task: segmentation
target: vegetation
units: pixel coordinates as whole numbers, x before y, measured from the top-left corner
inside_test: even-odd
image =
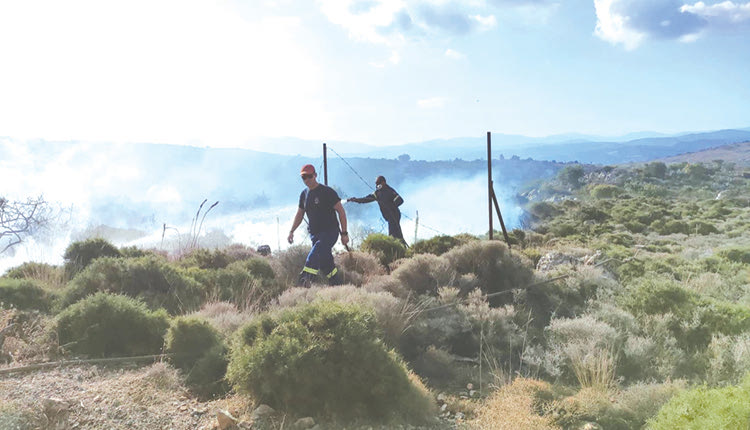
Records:
[[[747,196],[748,182],[729,163],[671,164],[656,162],[627,167],[567,165],[554,179],[523,191],[525,206],[524,228],[511,231],[512,249],[500,240],[487,241],[470,235],[440,236],[415,243],[409,250],[389,236],[370,234],[358,249],[335,256],[346,286],[294,287],[310,246],[299,245],[263,258],[240,244],[220,249],[195,249],[182,256],[135,249],[119,249],[100,239],[72,243],[63,267],[27,262],[0,276],[0,330],[8,327],[0,358],[8,361],[77,356],[127,356],[168,351],[181,379],[198,399],[240,395],[253,404],[266,403],[291,416],[313,415],[326,422],[424,423],[437,416],[465,422],[468,428],[732,428],[748,419],[747,401],[750,372],[750,206]],[[450,394],[441,396],[441,412],[437,412],[430,391]],[[13,423],[20,415],[10,412],[0,415]]]

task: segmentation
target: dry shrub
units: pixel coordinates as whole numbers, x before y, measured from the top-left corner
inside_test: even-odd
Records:
[[[369,253],[358,251],[352,251],[350,252],[337,254],[335,257],[335,263],[339,270],[343,270],[343,282],[359,286],[366,282],[373,277],[384,273],[384,269],[376,257]]]
[[[491,395],[477,412],[477,417],[467,423],[470,429],[487,430],[538,430],[557,429],[550,418],[539,414],[545,409],[544,405],[552,396],[550,386],[547,382],[523,378],[518,378],[510,384],[503,386]]]
[[[46,263],[30,262],[25,262],[18,266],[10,269],[6,272],[5,276],[9,278],[20,279],[30,279],[38,281],[47,287],[53,290],[58,290],[62,289],[67,281],[64,268],[60,266],[54,266]]]
[[[632,428],[638,428],[633,425],[634,417],[631,411],[625,409],[614,403],[609,392],[594,388],[582,388],[579,392],[572,396],[557,400],[552,403],[549,413],[556,425],[566,429],[579,429],[585,426],[610,430],[628,430]],[[598,425],[593,427],[589,423],[594,423]]]
[[[169,366],[163,362],[158,362],[146,369],[146,372],[138,378],[141,385],[147,385],[155,389],[163,391],[174,391],[181,388],[180,378],[177,370]]]
[[[228,246],[223,250],[227,256],[230,262],[233,262],[247,260],[251,258],[259,256],[257,252],[251,248],[245,245],[236,243]]]
[[[604,390],[612,386],[614,382],[616,363],[614,352],[617,336],[616,330],[604,322],[598,321],[588,315],[574,319],[553,319],[549,326],[546,330],[551,356],[558,360],[556,369],[547,369],[552,374],[558,373],[570,382],[573,375],[582,387],[593,387]]]
[[[444,258],[431,254],[419,254],[409,259],[405,259],[392,273],[392,276],[401,282],[401,283],[407,290],[416,294],[437,294],[438,288],[451,285],[455,278],[455,272],[451,267],[449,261]]]
[[[617,402],[620,407],[632,413],[633,417],[632,421],[635,425],[632,428],[642,428],[648,420],[656,416],[660,408],[670,400],[677,393],[685,389],[687,385],[683,379],[675,381],[660,383],[640,383],[632,385],[618,394],[617,398]]]
[[[270,261],[271,266],[276,275],[276,279],[284,285],[295,285],[297,281],[299,274],[304,266],[307,256],[311,250],[311,246],[299,244],[292,246],[285,250],[280,252],[276,258]]]
[[[198,311],[194,315],[204,318],[210,322],[222,335],[228,338],[241,326],[247,322],[252,318],[252,314],[248,312],[240,312],[234,304],[227,302],[221,302],[217,301],[207,303]]]
[[[366,282],[362,287],[364,290],[372,292],[387,292],[399,298],[406,298],[410,296],[409,291],[399,280],[392,276],[388,275],[377,275]]]
[[[286,291],[279,297],[278,304],[279,308],[288,308],[311,303],[319,300],[339,302],[345,304],[355,304],[364,306],[373,310],[375,314],[377,327],[381,330],[385,341],[388,345],[395,346],[411,320],[412,316],[411,308],[409,303],[399,299],[386,292],[372,292],[349,285],[344,286],[328,287],[292,288]]]
[[[734,336],[728,336],[720,334],[713,337],[707,351],[708,355],[709,363],[707,374],[708,381],[712,384],[721,384],[736,383],[740,381],[742,377],[750,372],[750,333],[744,333]]]
[[[479,284],[485,294],[495,293],[524,287],[532,283],[533,273],[531,262],[527,258],[515,253],[510,253],[507,245],[498,241],[475,241],[451,250],[442,256],[450,262],[451,268],[461,275],[471,273],[476,275]],[[499,306],[509,303],[512,299],[512,295],[499,295],[491,298],[489,303],[493,306]]]

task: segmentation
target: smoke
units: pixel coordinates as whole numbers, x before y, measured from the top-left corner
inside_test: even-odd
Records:
[[[175,251],[183,250],[195,239],[200,246],[215,247],[238,242],[253,247],[268,245],[275,251],[289,248],[286,240],[303,186],[296,174],[297,170],[307,159],[234,150],[209,151],[197,148],[158,145],[22,142],[0,137],[0,180],[4,185],[2,196],[16,200],[41,195],[58,209],[50,229],[0,256],[0,272],[27,261],[37,261],[60,265],[65,248],[73,241],[99,235],[119,246],[134,246]],[[482,235],[488,231],[487,188],[486,175],[448,177],[443,174],[392,184],[404,198],[401,226],[407,242],[429,238],[438,234],[452,235],[463,232]],[[382,219],[376,203],[364,204],[345,203],[353,246],[358,246],[370,232],[388,233],[387,223]],[[512,187],[496,184],[496,191],[507,229],[517,228],[522,211],[513,201]],[[372,192],[360,183],[335,183],[342,198],[365,195]],[[199,233],[192,222],[203,199],[209,199],[199,217],[198,223],[214,200],[220,203],[206,216]],[[294,244],[309,243],[304,222],[296,231]],[[499,223],[495,217],[495,228],[499,230]]]

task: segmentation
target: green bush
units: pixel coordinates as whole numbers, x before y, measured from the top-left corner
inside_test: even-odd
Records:
[[[203,269],[218,269],[225,268],[230,262],[228,254],[221,250],[211,250],[203,248],[196,248],[180,259],[180,264],[185,267],[197,267]]]
[[[387,267],[391,263],[396,260],[402,258],[406,255],[406,247],[397,239],[386,235],[375,233],[370,235],[362,242],[361,249],[378,257],[382,265]]]
[[[704,386],[684,391],[676,395],[665,405],[661,408],[657,416],[647,424],[650,430],[694,429],[746,429],[750,420],[750,403],[748,399],[750,395],[750,377],[746,377],[742,385],[711,389]]]
[[[199,396],[205,398],[223,394],[227,392],[229,387],[225,379],[227,363],[227,349],[219,333],[207,320],[196,317],[179,317],[173,321],[167,333],[165,353],[175,354],[169,358],[171,363],[186,375],[186,384]]]
[[[560,209],[557,208],[554,204],[547,202],[535,202],[530,205],[528,211],[536,218],[542,220],[549,219],[561,213]]]
[[[73,353],[99,357],[122,356],[134,356],[157,353],[162,349],[164,335],[169,325],[167,314],[164,310],[150,311],[143,302],[124,296],[99,292],[74,304],[59,314],[56,321],[56,330],[59,342],[64,349]]]
[[[585,172],[584,171],[583,166],[577,164],[575,165],[569,165],[559,171],[557,176],[561,183],[565,185],[569,186],[574,189],[580,188],[582,184],[581,180],[584,176]]]
[[[460,244],[459,240],[451,236],[445,235],[438,235],[426,240],[421,240],[414,243],[410,249],[410,253],[415,254],[419,254],[430,253],[438,256],[459,245]]]
[[[374,315],[356,306],[347,306],[332,302],[317,302],[312,304],[261,316],[241,329],[235,338],[227,375],[237,391],[251,394],[258,402],[265,403],[275,408],[292,409],[295,414],[328,417],[344,420],[375,419],[387,422],[428,420],[435,412],[428,394],[410,380],[407,370],[394,353],[386,349],[376,335]]]
[[[655,178],[664,179],[666,175],[667,169],[666,164],[662,162],[653,162],[645,165],[643,171],[644,177],[651,177]]]
[[[48,311],[52,301],[52,294],[48,293],[38,281],[23,279],[0,278],[0,308],[14,308],[22,310],[33,310]]]
[[[92,238],[82,241],[73,242],[67,247],[63,256],[66,273],[71,278],[84,269],[93,261],[98,258],[105,257],[122,257],[119,249],[103,238]]]
[[[591,196],[597,199],[610,199],[615,198],[625,192],[621,188],[614,185],[604,184],[600,184],[593,187],[590,192]]]
[[[153,309],[162,307],[172,314],[189,312],[198,308],[205,298],[205,292],[196,281],[182,272],[172,267],[161,258],[153,256],[130,259],[112,258],[105,257],[96,260],[74,278],[64,290],[61,300],[61,306],[65,307],[91,294],[100,291],[122,294],[141,299]]]
[[[746,264],[750,264],[750,248],[743,248],[735,247],[735,248],[722,249],[719,253],[720,256],[730,261],[740,263]]]
[[[234,262],[223,269],[206,269],[190,268],[187,273],[199,282],[206,291],[206,296],[213,301],[224,301],[232,303],[241,309],[265,307],[283,291],[283,286],[274,280],[275,275],[268,265],[260,265],[252,260]]]
[[[677,282],[662,278],[646,278],[640,280],[631,288],[628,295],[622,298],[626,308],[636,315],[651,315],[671,313],[680,318],[686,318],[692,315],[695,309],[697,295],[681,287]]]
[[[712,224],[704,221],[697,220],[689,223],[689,227],[690,233],[695,234],[702,235],[706,235],[719,233],[718,229]]]

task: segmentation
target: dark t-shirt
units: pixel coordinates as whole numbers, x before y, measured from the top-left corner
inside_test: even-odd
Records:
[[[320,183],[317,187],[311,190],[307,189],[303,190],[300,196],[299,203],[299,207],[305,210],[309,221],[308,230],[312,235],[323,231],[339,231],[339,224],[333,206],[341,200],[337,193],[331,188]]]

